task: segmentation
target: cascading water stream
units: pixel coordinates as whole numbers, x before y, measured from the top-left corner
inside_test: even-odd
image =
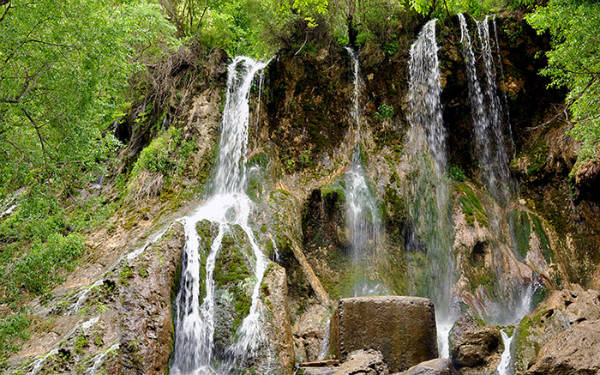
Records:
[[[346,47],[352,62],[353,80],[353,99],[350,113],[355,129],[356,145],[353,153],[349,171],[346,175],[347,226],[351,237],[351,251],[354,268],[363,268],[371,254],[376,253],[381,242],[381,220],[378,212],[376,200],[373,193],[369,187],[366,179],[360,153],[361,125],[360,117],[361,113],[360,106],[360,99],[362,83],[359,62],[356,52],[349,47]],[[365,275],[361,275],[355,283],[353,290],[353,296],[372,295],[385,293],[385,288],[377,283],[369,283]]]
[[[463,14],[459,14],[462,49],[466,64],[469,98],[475,136],[476,151],[482,178],[489,192],[502,206],[507,202],[510,190],[510,174],[508,168],[508,159],[506,153],[502,128],[501,106],[497,96],[496,76],[490,44],[489,27],[488,18],[481,22],[477,22],[479,39],[480,39],[486,80],[485,98],[478,77],[475,56],[466,20]]]
[[[448,335],[457,315],[452,304],[451,289],[455,279],[454,260],[452,254],[452,226],[449,208],[449,190],[446,172],[447,168],[446,151],[446,131],[443,124],[441,100],[441,86],[437,44],[435,28],[436,20],[431,20],[425,25],[410,49],[409,71],[410,75],[409,88],[409,112],[408,119],[411,127],[408,132],[411,162],[416,177],[410,185],[412,201],[410,203],[409,214],[418,232],[424,240],[426,248],[426,284],[423,290],[414,292],[424,294],[432,298],[436,306],[436,318],[440,353],[442,357],[449,357]]]
[[[496,370],[498,375],[513,375],[512,360],[512,343],[516,332],[516,328],[513,328],[510,336],[506,329],[501,329],[501,336],[504,346],[504,350],[501,356],[501,360]],[[507,322],[504,322],[504,325],[517,326],[526,315],[531,311],[532,307],[533,294],[534,294],[537,284],[534,283],[527,286],[526,290],[522,294],[520,302],[513,314],[513,319]]]
[[[234,359],[244,359],[253,354],[263,340],[260,324],[259,298],[260,286],[267,264],[267,260],[258,246],[253,232],[248,222],[252,208],[252,203],[246,193],[246,154],[248,138],[249,108],[248,104],[251,86],[255,76],[265,68],[266,63],[257,62],[247,57],[236,57],[228,68],[227,94],[224,108],[217,169],[213,182],[213,194],[207,201],[188,216],[180,219],[184,224],[186,240],[182,262],[181,286],[176,301],[176,320],[175,334],[176,338],[171,369],[171,374],[208,374],[219,373],[213,366],[214,355],[215,301],[214,273],[216,260],[221,247],[221,241],[232,225],[239,225],[246,234],[256,262],[254,269],[255,284],[253,290],[250,310],[236,333],[237,341],[227,350]],[[200,305],[200,260],[199,253],[200,239],[195,226],[202,220],[208,220],[219,225],[218,234],[212,243],[205,265],[205,287],[206,293]]]

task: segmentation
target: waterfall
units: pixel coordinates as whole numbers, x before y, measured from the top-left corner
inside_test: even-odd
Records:
[[[217,169],[213,182],[213,192],[206,202],[188,216],[180,219],[185,229],[185,246],[182,259],[181,284],[176,300],[175,346],[170,370],[171,374],[211,374],[217,371],[213,368],[215,317],[215,297],[214,274],[216,260],[221,247],[221,241],[232,225],[238,224],[246,234],[256,261],[254,269],[255,284],[253,290],[250,310],[236,333],[236,342],[228,349],[229,354],[235,359],[243,359],[253,355],[263,340],[260,324],[259,298],[260,287],[267,264],[267,260],[258,246],[253,232],[248,222],[252,207],[252,203],[246,193],[246,153],[248,140],[249,104],[250,91],[255,75],[265,69],[266,63],[257,62],[247,57],[236,57],[228,68],[227,90],[222,123]],[[196,229],[197,223],[205,219],[219,225],[218,233],[210,248],[205,267],[205,287],[206,293],[200,305],[200,264],[199,249],[200,239]]]
[[[463,14],[459,14],[462,49],[466,64],[469,98],[471,109],[475,139],[475,149],[481,172],[481,177],[490,194],[503,206],[509,198],[510,186],[510,175],[502,128],[501,106],[497,95],[496,76],[490,44],[489,26],[488,17],[483,21],[477,21],[478,34],[481,46],[483,63],[486,82],[485,97],[477,75],[476,60],[466,20]]]
[[[364,271],[369,256],[377,251],[381,241],[381,222],[375,197],[368,185],[363,167],[360,153],[361,123],[360,119],[361,111],[360,100],[362,83],[359,62],[356,52],[349,47],[346,47],[352,62],[353,80],[353,96],[350,114],[355,129],[354,131],[356,142],[349,171],[346,175],[346,204],[347,226],[351,239],[351,252],[353,265],[356,270],[360,269]],[[353,296],[384,294],[386,289],[378,283],[370,283],[366,274],[360,274],[353,287]]]
[[[452,254],[453,232],[449,204],[449,190],[447,177],[446,142],[446,131],[443,124],[441,100],[441,86],[435,26],[437,20],[431,20],[425,25],[410,49],[409,74],[409,109],[408,120],[411,126],[408,132],[408,143],[414,178],[408,185],[410,192],[409,213],[416,231],[424,241],[426,251],[425,286],[416,285],[412,293],[423,294],[433,299],[436,306],[436,318],[440,353],[442,357],[449,358],[448,334],[457,316],[451,300],[451,289],[455,281],[454,260]],[[409,275],[414,279],[416,275]]]

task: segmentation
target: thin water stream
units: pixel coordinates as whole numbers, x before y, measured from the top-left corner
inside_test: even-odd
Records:
[[[426,249],[425,284],[412,292],[430,297],[435,302],[439,352],[442,357],[449,358],[448,334],[457,316],[452,299],[451,289],[456,279],[454,261],[452,253],[453,233],[449,203],[449,189],[447,177],[446,132],[443,122],[440,97],[442,89],[441,85],[435,25],[437,20],[430,20],[423,28],[410,49],[409,72],[409,110],[408,119],[411,127],[408,132],[411,164],[414,171],[414,178],[408,183],[409,194],[412,200],[409,204],[409,214],[415,226],[415,230],[424,240]],[[415,279],[415,275],[410,276]]]
[[[350,167],[346,177],[346,205],[347,225],[351,239],[351,250],[353,267],[357,270],[364,270],[370,256],[376,254],[381,243],[381,231],[382,223],[379,214],[375,197],[368,184],[363,166],[360,152],[361,128],[361,96],[362,82],[358,55],[352,48],[346,47],[352,62],[353,82],[353,96],[350,114],[354,128],[355,144]],[[359,275],[353,287],[353,296],[378,295],[387,292],[382,284],[368,279],[367,275]]]

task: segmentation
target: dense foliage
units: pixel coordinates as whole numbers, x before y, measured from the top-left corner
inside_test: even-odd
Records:
[[[540,32],[548,31],[552,37],[552,50],[547,52],[548,66],[541,73],[550,77],[554,86],[567,88],[569,92],[567,99],[567,103],[575,123],[572,134],[583,143],[579,155],[579,163],[597,157],[600,150],[600,36],[598,32],[600,28],[600,2],[591,0],[551,0],[544,6],[537,7],[527,18],[528,22]]]

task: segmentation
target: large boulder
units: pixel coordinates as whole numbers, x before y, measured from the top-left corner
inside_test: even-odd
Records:
[[[391,372],[399,372],[424,361],[436,358],[438,354],[434,309],[433,303],[429,299],[418,297],[378,296],[376,297],[358,297],[341,299],[337,304],[330,326],[330,353],[338,359],[345,359],[351,352],[362,349],[374,349],[381,352]]]
[[[494,372],[500,359],[500,332],[498,328],[480,325],[475,319],[467,316],[463,316],[454,325],[450,333],[451,358],[454,365],[461,370],[462,374],[490,374]]]
[[[591,348],[600,338],[597,331],[591,323],[597,324],[600,319],[600,291],[577,288],[572,290],[553,291],[537,308],[520,322],[513,343],[514,350],[515,368],[517,372],[522,373],[529,370],[539,372],[553,364],[557,366],[557,373],[587,374],[597,372],[562,372],[561,366],[575,366],[575,363],[581,363],[584,369],[586,368],[583,362],[578,362],[577,356],[585,357],[587,353],[598,358],[598,352],[593,352]],[[572,353],[574,357],[569,360],[567,353]],[[558,355],[561,350],[566,354]]]
[[[438,358],[433,360],[427,361],[419,364],[412,367],[408,370],[396,375],[458,375],[459,373],[453,366],[451,360]]]

